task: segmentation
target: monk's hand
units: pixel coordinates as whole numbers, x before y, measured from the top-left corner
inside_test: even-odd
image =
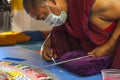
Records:
[[[108,45],[110,44],[105,44],[100,46],[99,46],[92,50],[93,51],[88,52],[88,55],[92,55],[94,57],[100,57],[110,55],[112,52],[113,51],[112,46]]]
[[[43,45],[41,49],[42,57],[44,60],[48,61],[52,61],[52,57],[55,58],[57,58],[57,55],[53,53],[53,52],[50,46],[44,45]]]

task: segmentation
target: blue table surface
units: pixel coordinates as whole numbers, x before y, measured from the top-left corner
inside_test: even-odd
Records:
[[[20,47],[8,46],[10,47],[0,47],[0,60],[9,61],[22,63],[35,66],[39,67],[44,66],[50,64],[52,64],[52,62],[50,63],[47,62],[42,59],[40,55],[31,50]],[[98,74],[90,76],[84,77],[77,75],[74,74],[70,72],[59,66],[50,66],[52,67],[44,68],[44,69],[52,73],[58,77],[59,79],[60,80],[102,80],[102,78],[101,74]]]

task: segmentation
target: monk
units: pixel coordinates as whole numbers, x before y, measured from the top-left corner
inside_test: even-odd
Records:
[[[70,71],[76,74],[84,76],[96,74],[100,72],[102,70],[106,68],[111,68],[120,69],[120,56],[119,52],[120,48],[120,36],[119,38],[120,32],[120,10],[119,6],[120,4],[120,0],[23,0],[23,4],[25,9],[28,14],[29,15],[37,20],[42,20],[52,26],[53,26],[53,28],[43,44],[41,50],[43,59],[47,61],[51,61],[52,57],[57,59],[59,61],[69,60],[70,59],[84,56],[89,55],[93,57],[83,58],[85,59],[76,60],[62,64],[61,65],[61,66]]]

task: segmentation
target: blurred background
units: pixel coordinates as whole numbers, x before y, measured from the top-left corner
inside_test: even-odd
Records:
[[[51,30],[52,27],[46,24],[42,21],[37,21],[33,19],[29,16],[27,14],[24,10],[23,6],[22,2],[23,4],[23,0],[0,0],[0,32],[13,31],[33,31],[37,30],[46,31]]]
[[[7,31],[11,30],[11,16],[10,18],[11,10],[11,1],[9,0],[0,0],[0,31],[2,32],[3,31]]]

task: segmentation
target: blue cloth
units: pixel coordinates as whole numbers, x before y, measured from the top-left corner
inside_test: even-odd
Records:
[[[44,41],[44,37],[42,33],[43,32],[37,31],[27,31],[23,32],[27,35],[29,35],[31,37],[29,41]]]
[[[10,61],[19,63],[22,63],[27,65],[31,65],[31,68],[33,65],[33,67],[37,66],[39,68],[41,66],[43,66],[54,63],[52,62],[47,62],[42,59],[41,56],[33,51],[26,49],[18,47],[1,47],[0,50],[0,60],[2,60],[6,58],[15,58],[24,59],[26,60],[24,61],[19,62],[14,60],[14,61],[12,60],[8,60]],[[102,78],[101,74],[97,74],[95,75],[83,77],[83,76],[76,75],[59,66],[52,66],[44,69],[50,72],[54,74],[53,75],[57,76],[59,80],[102,80]],[[29,44],[28,46],[30,46]]]

